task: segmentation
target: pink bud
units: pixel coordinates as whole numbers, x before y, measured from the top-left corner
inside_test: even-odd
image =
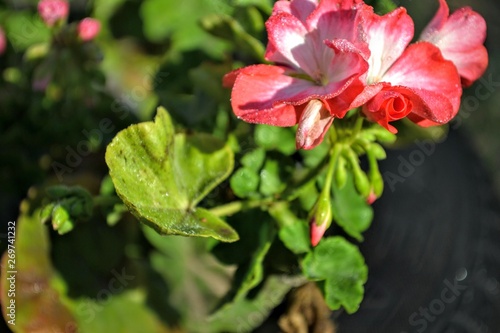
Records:
[[[312,246],[314,247],[319,243],[323,236],[326,231],[328,224],[325,223],[318,226],[314,220],[310,222],[310,238]]]
[[[66,19],[69,13],[69,3],[65,0],[41,0],[38,4],[38,12],[40,16],[47,26],[53,26],[56,22],[61,21]]]
[[[374,203],[378,198],[376,194],[375,194],[373,190],[371,190],[370,193],[366,199],[366,202],[370,205]]]
[[[78,35],[82,41],[89,41],[93,39],[97,36],[100,31],[101,25],[99,21],[95,19],[91,18],[84,18],[78,25]]]
[[[0,26],[0,55],[4,53],[6,49],[7,45],[7,42],[4,31]]]
[[[329,191],[323,191],[312,210],[309,217],[310,225],[310,238],[312,246],[316,246],[320,241],[326,231],[331,224],[332,220],[332,211],[331,207]]]

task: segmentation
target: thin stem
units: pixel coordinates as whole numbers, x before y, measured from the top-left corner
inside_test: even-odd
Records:
[[[209,209],[212,214],[219,217],[232,215],[240,211],[264,206],[268,206],[275,203],[273,198],[266,198],[261,200],[239,201],[235,201]]]
[[[364,118],[362,116],[358,115],[355,123],[354,130],[354,136],[357,136],[360,132],[362,129]]]
[[[336,143],[334,146],[330,160],[329,165],[323,190],[324,193],[328,193],[330,192],[333,179],[334,172],[341,152],[343,148],[342,144]]]

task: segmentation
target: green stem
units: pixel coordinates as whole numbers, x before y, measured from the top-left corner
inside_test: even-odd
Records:
[[[363,124],[364,118],[360,115],[358,114],[354,127],[354,133],[353,137],[355,137],[361,132]]]
[[[331,156],[327,173],[325,183],[325,185],[322,192],[326,194],[330,192],[333,179],[334,172],[340,155],[343,149],[343,148],[342,144],[337,143],[333,145],[333,150]]]
[[[239,201],[235,201],[209,209],[210,213],[214,215],[219,217],[232,215],[240,211],[246,210],[258,207],[267,206],[276,203],[273,198],[266,198],[261,200]]]

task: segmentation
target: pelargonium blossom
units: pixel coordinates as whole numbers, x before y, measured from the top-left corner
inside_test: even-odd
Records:
[[[414,34],[413,21],[404,8],[399,8],[383,16],[376,15],[370,7],[370,11],[364,11],[363,27],[370,52],[370,56],[368,60],[370,67],[364,78],[367,86],[356,102],[363,105],[363,111],[368,119],[378,123],[393,133],[398,131],[389,123],[396,120],[407,118],[422,126],[448,123],[457,113],[460,105],[460,98],[462,93],[459,76],[455,65],[450,61],[445,59],[437,46],[427,42],[418,42],[408,46]]]
[[[368,119],[381,125],[393,133],[398,131],[389,123],[406,117],[420,126],[430,126],[448,123],[458,113],[463,85],[467,86],[482,75],[487,65],[487,55],[483,45],[485,34],[484,20],[478,14],[467,8],[459,10],[450,16],[445,0],[440,0],[440,9],[417,43],[410,44],[414,34],[414,23],[403,7],[382,16],[375,14],[372,7],[359,0],[299,0],[284,1],[276,1],[271,17],[266,23],[269,39],[265,57],[275,65],[253,65],[231,72],[224,77],[225,86],[233,86],[231,102],[234,113],[240,118],[248,122],[282,126],[298,125],[297,136],[297,148],[311,149],[321,142],[334,118],[342,118],[348,110],[362,106],[362,111]],[[470,26],[470,32],[462,32]]]
[[[319,144],[334,119],[344,117],[356,97],[363,89],[363,84],[358,78],[368,70],[368,64],[362,52],[365,47],[359,25],[361,1],[345,0],[325,0],[318,3],[312,0],[276,1],[272,15],[266,23],[269,39],[265,59],[276,65],[253,65],[235,71],[226,75],[223,82],[227,86],[233,86],[231,102],[234,113],[240,118],[250,123],[261,123],[278,126],[292,126],[299,123],[296,142],[298,148],[310,149]]]
[[[66,19],[69,13],[69,4],[67,0],[41,0],[38,4],[38,12],[40,16],[47,26],[53,26],[56,22],[61,21]]]
[[[95,19],[87,17],[80,21],[77,28],[79,38],[83,41],[87,42],[92,40],[99,34],[101,27],[101,25],[99,21]]]

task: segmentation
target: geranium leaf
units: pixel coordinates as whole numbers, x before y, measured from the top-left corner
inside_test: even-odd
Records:
[[[133,125],[117,134],[106,150],[106,160],[117,193],[134,215],[142,222],[152,227],[161,234],[174,234],[188,236],[212,237],[222,241],[232,242],[238,240],[238,235],[230,226],[207,210],[197,208],[196,204],[231,173],[234,163],[232,151],[221,141],[207,134],[197,134],[191,135],[179,134],[175,135],[170,116],[163,108],[159,108],[154,122],[147,122]]]
[[[348,242],[344,238],[336,236],[322,240],[317,247],[307,255],[302,263],[304,274],[309,278],[315,280],[325,280],[324,287],[326,304],[333,310],[337,309],[343,306],[348,313],[354,313],[358,308],[363,298],[364,290],[364,284],[367,279],[368,270],[362,255],[356,246]]]
[[[333,196],[332,205],[332,211],[333,217],[337,224],[343,228],[346,233],[360,241],[363,239],[361,233],[368,229],[371,224],[373,217],[373,209],[366,201],[356,190],[354,184],[352,175],[349,175],[345,186],[340,189],[334,182],[332,185]]]

